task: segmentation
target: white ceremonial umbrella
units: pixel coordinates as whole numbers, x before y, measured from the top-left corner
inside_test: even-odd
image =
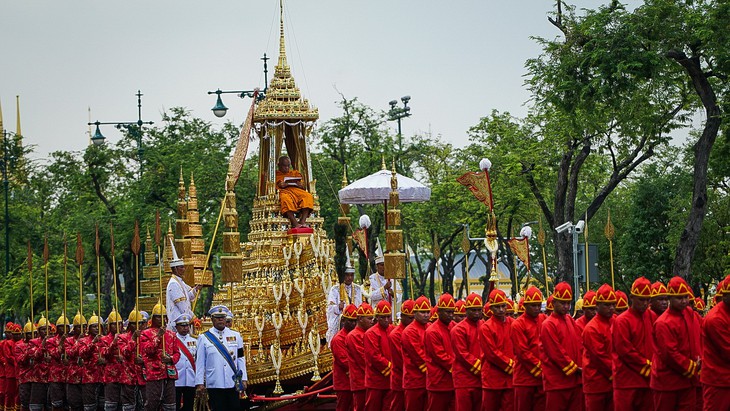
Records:
[[[391,183],[392,171],[385,169],[381,169],[375,173],[355,181],[343,188],[339,190],[338,195],[340,203],[345,204],[379,204],[388,200],[391,190],[390,181]],[[398,185],[399,200],[404,203],[411,202],[421,202],[430,200],[431,191],[430,188],[415,180],[405,176],[396,173]]]

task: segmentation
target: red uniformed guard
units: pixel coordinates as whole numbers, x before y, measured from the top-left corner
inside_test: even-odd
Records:
[[[64,346],[66,337],[70,330],[70,322],[63,313],[56,321],[56,334],[46,340],[46,349],[50,357],[49,372],[49,376],[48,380],[49,384],[48,391],[51,405],[54,411],[58,411],[63,410],[66,402],[66,381],[68,370],[68,366],[64,363],[61,355],[63,350],[59,348]]]
[[[623,291],[619,290],[615,290],[617,300],[615,310],[615,315],[619,315],[629,309],[628,296]]]
[[[177,337],[174,332],[166,329],[164,322],[166,315],[166,307],[159,301],[153,308],[151,319],[151,327],[144,330],[140,337],[140,352],[143,358],[145,366],[146,387],[145,392],[145,411],[156,411],[161,408],[165,411],[175,409],[175,381],[177,377],[177,370],[174,365],[179,360],[180,354],[179,348],[176,342]]]
[[[32,411],[45,409],[48,397],[48,383],[50,359],[45,347],[45,342],[48,336],[49,326],[48,320],[42,315],[37,325],[38,337],[31,339],[29,343],[30,356],[33,366],[31,372],[35,375],[31,385],[30,408]]]
[[[455,407],[457,411],[468,411],[480,409],[482,402],[481,384],[482,366],[482,347],[480,343],[479,330],[481,321],[482,301],[481,297],[475,293],[471,293],[464,303],[465,319],[453,327],[450,333],[454,353],[453,376],[455,383]]]
[[[2,347],[4,357],[7,365],[6,380],[6,386],[4,402],[4,409],[7,411],[15,411],[19,404],[17,375],[17,365],[14,350],[15,345],[22,337],[22,329],[19,324],[9,323],[11,325],[7,332],[13,338],[7,340]]]
[[[5,395],[7,384],[7,377],[8,363],[5,357],[3,347],[7,341],[12,340],[12,323],[8,322],[4,328],[4,336],[3,340],[0,340],[0,410],[2,410],[2,407],[5,401]]]
[[[100,354],[100,342],[101,338],[100,329],[100,318],[95,314],[88,319],[88,334],[77,341],[78,349],[78,356],[81,360],[81,392],[84,409],[93,409],[93,407],[97,407],[103,390],[103,371],[104,361]]]
[[[652,323],[655,322],[658,317],[667,309],[668,305],[668,292],[667,288],[664,284],[659,281],[652,284],[651,293],[650,305],[651,311]]]
[[[572,410],[578,411],[583,409],[584,402],[581,382],[581,340],[580,331],[575,322],[569,314],[571,302],[573,297],[572,289],[568,283],[562,282],[556,285],[553,295],[554,313],[543,322],[540,334],[541,359],[543,363],[543,383],[546,394],[546,411]]]
[[[78,311],[72,322],[73,326],[71,333],[65,340],[61,357],[66,359],[61,361],[67,365],[66,386],[66,398],[70,411],[79,411],[83,409],[82,385],[82,377],[84,365],[83,361],[79,356],[79,350],[80,346],[79,341],[84,335],[87,325],[87,321]]]
[[[332,371],[333,379],[333,385],[337,398],[336,410],[341,411],[348,411],[353,409],[353,402],[352,393],[350,389],[350,383],[347,346],[346,345],[346,336],[356,327],[357,317],[357,307],[353,304],[349,304],[343,310],[340,321],[342,327],[332,339],[330,345],[333,357],[333,367]]]
[[[404,367],[403,382],[405,406],[406,411],[422,411],[426,409],[426,401],[427,397],[426,386],[426,375],[427,371],[426,358],[426,353],[424,347],[424,337],[430,314],[431,308],[431,304],[427,297],[421,296],[415,300],[413,309],[414,315],[414,321],[404,329],[402,338],[403,346],[403,361]]]
[[[455,299],[449,294],[444,292],[439,299],[437,306],[438,320],[433,323],[426,331],[424,338],[427,365],[426,386],[428,393],[428,410],[453,410],[455,398],[452,374],[454,355],[450,335],[450,331],[453,326],[452,319],[455,306]]]
[[[121,406],[124,410],[128,410],[136,404],[133,392],[128,389],[123,389],[125,385],[129,386],[130,384],[127,373],[127,366],[123,354],[125,346],[128,341],[121,332],[123,320],[120,314],[114,308],[108,317],[107,323],[109,331],[107,335],[103,336],[100,343],[101,349],[101,354],[106,363],[103,379],[104,385],[104,391],[105,409],[116,409]]]
[[[364,411],[366,402],[366,389],[365,385],[366,361],[364,349],[364,336],[366,331],[372,326],[374,313],[372,307],[367,303],[363,303],[358,307],[357,314],[357,327],[349,333],[346,338],[346,343],[348,355],[348,363],[350,370],[350,388],[352,392],[355,411]]]
[[[616,411],[649,410],[653,408],[652,394],[649,388],[649,380],[654,350],[652,320],[648,308],[651,292],[651,284],[648,279],[641,277],[634,281],[631,290],[631,306],[628,311],[616,317],[614,321],[612,334],[613,350],[613,372],[614,406]]]
[[[439,307],[435,306],[431,308],[429,320],[429,325],[435,323],[438,319],[438,308]]]
[[[484,304],[482,311],[483,320],[486,321],[491,318],[492,318],[493,314],[493,312],[491,310],[489,302],[488,302]]]
[[[514,401],[515,411],[545,411],[545,397],[542,379],[542,364],[539,351],[540,330],[543,322],[547,317],[540,312],[543,298],[542,294],[538,288],[531,286],[525,293],[523,304],[525,313],[513,322],[511,328],[511,333],[516,363],[514,367],[513,378]]]
[[[137,356],[139,338],[142,334],[138,330],[138,322],[142,320],[142,315],[136,308],[128,315],[128,324],[125,333],[120,330],[119,337],[120,342],[119,346],[121,358],[123,365],[122,372],[120,377],[122,406],[122,411],[134,411],[136,403],[136,397],[135,390],[142,375],[141,367],[135,363]]]
[[[454,316],[452,321],[456,324],[457,324],[464,320],[466,316],[466,310],[465,306],[466,302],[463,300],[457,300],[455,304]],[[480,309],[481,311],[481,306]]]
[[[34,381],[35,375],[32,370],[33,366],[30,351],[30,341],[36,333],[37,327],[28,320],[23,329],[24,338],[16,343],[14,347],[14,353],[18,370],[18,377],[20,409],[23,411],[29,410],[31,390],[31,385]]]
[[[596,292],[589,290],[584,294],[583,299],[583,316],[574,321],[576,325],[579,328],[581,333],[585,328],[586,324],[594,318],[596,314]]]
[[[369,411],[379,411],[389,407],[392,400],[390,392],[390,376],[392,372],[392,358],[388,336],[392,327],[391,323],[392,313],[391,305],[386,300],[382,300],[377,303],[375,313],[376,323],[365,332],[364,341],[365,361],[365,376],[366,398],[365,409]]]
[[[721,295],[721,300],[710,311],[705,318],[702,325],[703,346],[703,369],[700,377],[703,387],[704,410],[730,410],[730,275],[722,282],[722,287],[718,289],[717,294]]]
[[[656,346],[656,351],[653,358],[650,385],[653,392],[655,410],[694,409],[696,402],[696,395],[697,375],[700,370],[700,357],[701,353],[700,338],[700,326],[694,312],[688,306],[689,302],[690,288],[682,277],[673,277],[668,283],[669,307],[654,323],[654,339]]]
[[[583,389],[585,397],[586,411],[613,411],[612,368],[612,336],[611,329],[613,324],[615,307],[617,297],[612,287],[607,284],[602,284],[596,292],[596,316],[586,326],[582,334],[583,346]]]
[[[390,406],[390,411],[403,411],[405,408],[405,400],[403,386],[403,376],[404,372],[403,357],[403,333],[406,327],[412,323],[414,319],[414,301],[410,299],[403,301],[401,308],[400,324],[391,331],[389,335],[389,340],[393,364],[390,381],[390,387],[392,395],[392,400]]]
[[[488,411],[512,410],[514,406],[514,394],[512,382],[512,376],[515,364],[512,338],[511,333],[511,325],[514,320],[507,314],[508,302],[506,295],[502,290],[494,289],[490,293],[488,302],[493,315],[480,326],[480,340],[483,347],[483,356],[484,362],[481,381],[483,390],[481,410]]]

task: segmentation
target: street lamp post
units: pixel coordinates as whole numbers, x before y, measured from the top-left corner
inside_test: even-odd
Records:
[[[566,232],[572,235],[573,272],[573,305],[579,297],[580,293],[578,273],[578,240],[579,236],[583,231],[585,227],[585,220],[579,220],[575,225],[571,222],[567,222],[555,228],[558,233]]]
[[[104,144],[105,138],[102,134],[99,127],[101,125],[113,125],[118,129],[125,128],[133,137],[137,143],[138,153],[138,159],[140,166],[139,174],[142,175],[142,160],[143,156],[142,127],[144,125],[153,125],[152,121],[143,122],[141,114],[141,98],[143,95],[139,89],[137,95],[138,120],[134,122],[103,122],[97,121],[88,123],[88,125],[95,125],[96,127],[94,134],[91,138],[91,142],[96,146],[100,146]]]
[[[271,58],[268,58],[265,52],[262,58],[264,70],[263,70],[265,79],[264,81],[265,87],[263,91],[258,89],[248,90],[224,90],[218,89],[215,91],[208,91],[207,95],[216,94],[217,98],[215,106],[211,109],[216,117],[223,118],[226,114],[228,109],[222,102],[221,94],[237,94],[242,99],[246,97],[253,98],[258,90],[257,101],[261,101],[265,96],[268,86],[268,76],[267,61]]]
[[[397,121],[398,129],[398,157],[397,162],[402,171],[402,166],[400,163],[400,155],[402,152],[402,138],[401,119],[411,116],[410,107],[407,105],[411,98],[411,97],[407,95],[400,98],[404,106],[398,108],[397,104],[398,104],[397,100],[393,100],[389,101],[390,109],[388,112],[388,121]]]
[[[8,151],[7,138],[9,134],[5,129],[1,130],[3,138],[2,142],[3,148],[2,174],[3,178],[4,196],[4,218],[5,240],[5,274],[8,275],[10,270],[10,251],[9,218],[9,182],[8,173],[9,161],[11,160],[11,156]]]

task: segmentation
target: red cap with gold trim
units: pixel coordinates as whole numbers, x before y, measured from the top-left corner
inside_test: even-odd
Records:
[[[438,306],[435,306],[431,308],[431,310],[429,320],[431,322],[433,322],[437,320],[438,318]]]
[[[392,310],[391,306],[389,302],[385,300],[380,300],[382,301],[379,301],[376,307],[375,314],[377,316],[392,316]]]
[[[507,302],[507,308],[508,312],[514,313],[515,311],[515,306],[514,302],[510,299],[508,297]]]
[[[408,299],[404,301],[403,302],[401,306],[401,315],[411,316],[411,318],[414,314],[414,307],[415,303],[412,299]]]
[[[483,302],[481,296],[476,293],[472,293],[467,296],[467,298],[464,307],[465,309],[472,308],[480,308],[483,306]]]
[[[437,303],[437,309],[454,310],[455,308],[455,301],[452,295],[448,293],[443,293],[440,297]]]
[[[718,286],[718,290],[717,294],[723,295],[726,294],[730,293],[730,275],[728,275]]]
[[[454,313],[456,315],[465,315],[466,313],[465,309],[466,310],[465,306],[466,302],[463,300],[457,300],[456,303]]]
[[[633,282],[630,293],[634,296],[641,297],[651,297],[652,289],[651,282],[643,276],[638,278]]]
[[[596,299],[597,295],[595,291],[589,290],[584,294],[583,299],[583,303],[582,307],[585,308],[595,308],[596,306]]]
[[[490,292],[488,301],[490,305],[491,306],[495,306],[500,305],[507,304],[507,297],[504,291],[496,288]]]
[[[554,297],[555,296],[551,295],[547,298],[546,303],[546,310],[549,311],[553,311],[554,309],[553,303]]]
[[[525,302],[525,298],[521,298],[517,306],[517,314],[520,314],[525,312],[524,304]]]
[[[358,307],[353,304],[348,304],[344,309],[342,313],[342,317],[348,319],[357,319],[357,315]]]
[[[604,283],[604,284],[599,287],[595,294],[595,303],[617,303],[617,294],[610,285]]]
[[[432,308],[431,305],[430,301],[427,297],[423,296],[421,296],[416,299],[414,303],[413,312],[430,312]]]
[[[617,298],[616,307],[617,310],[625,310],[629,308],[628,301],[628,296],[624,292],[620,290],[616,290],[615,293]]]
[[[652,284],[651,289],[651,296],[652,298],[662,296],[667,296],[668,294],[668,290],[666,286],[661,282],[657,281]]]
[[[363,303],[358,307],[357,312],[357,316],[360,317],[370,317],[374,316],[374,312],[372,306],[367,303]]]
[[[538,288],[534,286],[530,286],[527,290],[524,297],[524,302],[525,304],[530,303],[542,303],[543,300],[543,296],[541,292]]]
[[[706,307],[705,303],[704,302],[700,297],[697,297],[693,300],[694,304],[694,308],[699,311],[704,311]]]
[[[492,317],[493,314],[491,310],[491,306],[489,302],[487,302],[483,307],[483,316],[487,319],[491,317]]]
[[[691,289],[685,280],[679,276],[675,276],[669,281],[667,289],[670,296],[688,296],[692,295]]]
[[[572,301],[573,297],[573,291],[571,285],[564,281],[559,283],[555,287],[553,294],[553,298],[562,301]],[[585,297],[584,299],[584,308],[585,306]]]

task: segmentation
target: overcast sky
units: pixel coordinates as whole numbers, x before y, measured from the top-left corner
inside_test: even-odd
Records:
[[[162,111],[181,105],[196,115],[217,125],[228,119],[240,124],[250,103],[228,94],[223,101],[231,109],[225,119],[217,119],[210,110],[216,99],[205,92],[218,88],[232,90],[265,87],[260,59],[265,51],[270,58],[270,79],[278,53],[278,0],[220,1],[161,0],[153,1],[34,1],[0,0],[0,97],[6,129],[15,131],[15,95],[21,95],[22,130],[26,143],[36,145],[36,158],[45,158],[55,150],[82,150],[88,143],[88,106],[92,121],[137,121],[136,90],[143,92],[142,120],[160,123]],[[544,0],[497,1],[493,0],[379,0],[357,1],[327,0],[290,0],[285,3],[285,25],[288,61],[302,94],[320,110],[320,123],[341,114],[336,105],[340,92],[377,109],[388,109],[388,101],[410,94],[413,116],[403,121],[403,134],[430,131],[459,146],[467,143],[466,130],[493,109],[524,115],[528,94],[524,88],[525,61],[541,51],[531,36],[554,37],[559,33],[546,19],[555,2]],[[121,136],[113,126],[101,128],[108,141],[117,141]],[[601,0],[580,1],[581,7],[596,7]]]

